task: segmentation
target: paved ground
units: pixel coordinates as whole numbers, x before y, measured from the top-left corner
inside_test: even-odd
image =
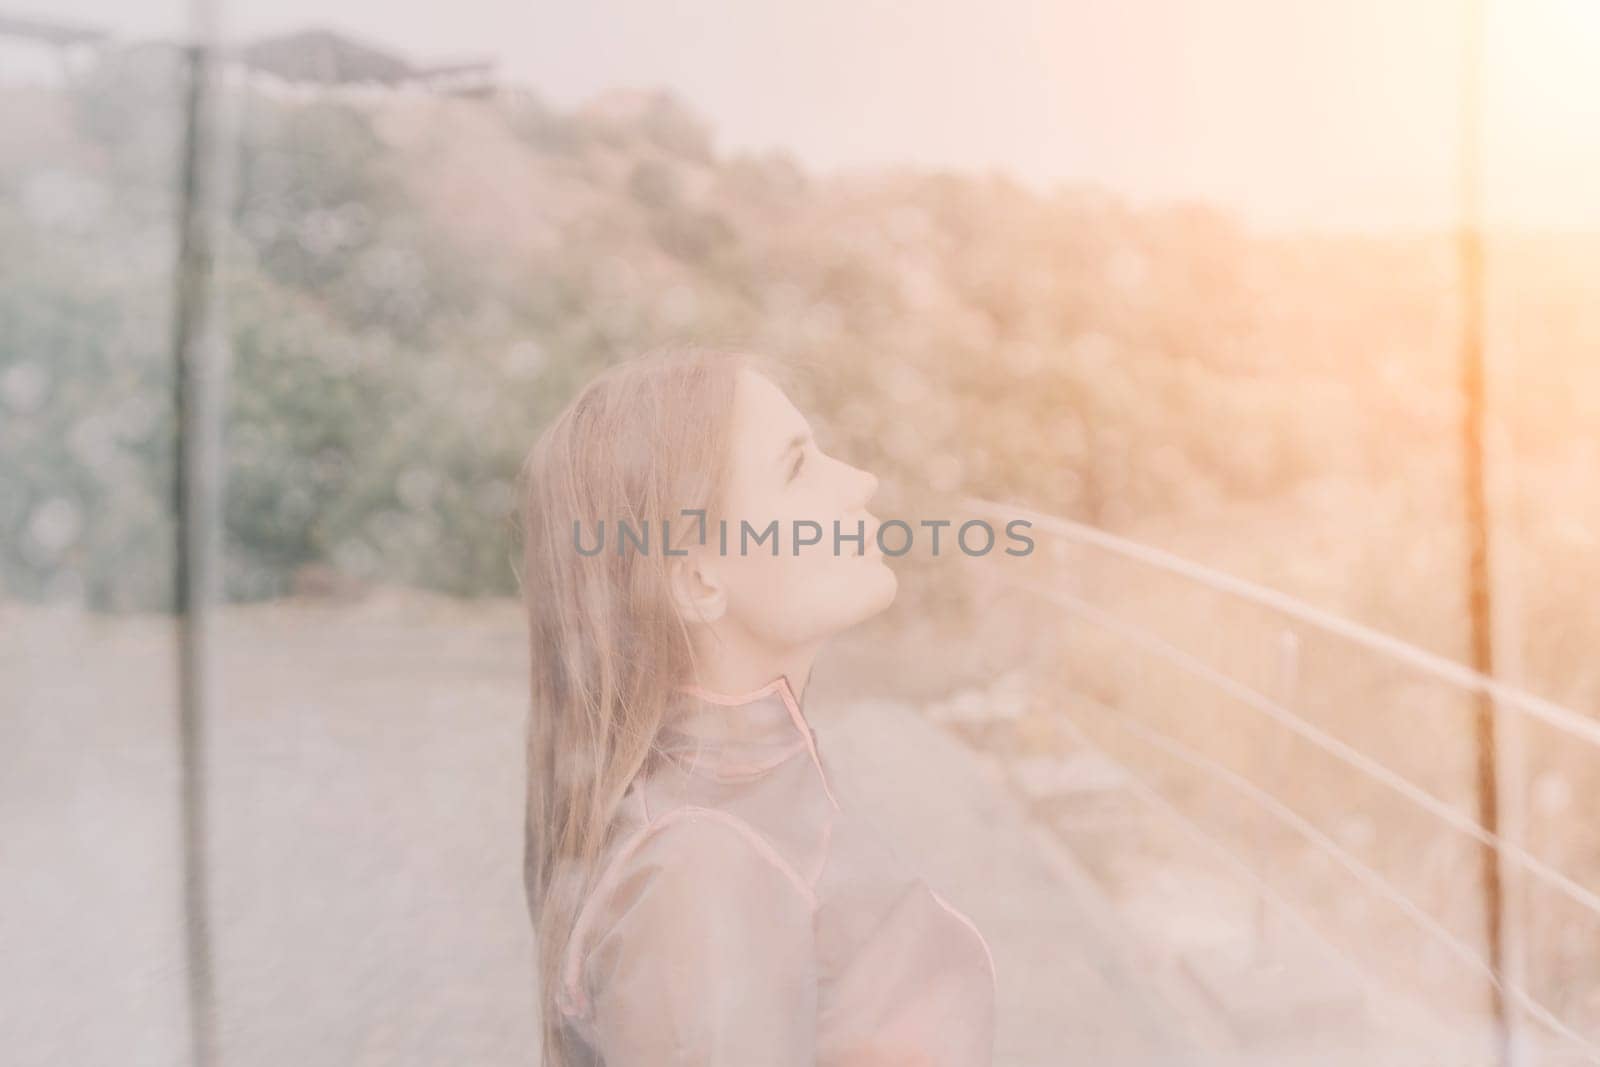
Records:
[[[514,604],[464,612],[440,604],[431,618],[376,603],[349,609],[283,605],[230,611],[221,629],[222,709],[212,731],[215,924],[224,1063],[241,1066],[531,1064],[534,1027],[524,981],[532,947],[519,889],[523,637]],[[0,616],[4,715],[0,720],[0,1003],[0,1045],[13,1065],[181,1063],[184,1033],[179,936],[171,625],[162,619],[98,621],[11,610]],[[999,1064],[1180,1062],[1171,1025],[1117,952],[1105,914],[1072,869],[1052,866],[1004,789],[959,742],[903,704],[818,699],[807,703],[842,781],[892,841],[985,930],[1001,972]]]

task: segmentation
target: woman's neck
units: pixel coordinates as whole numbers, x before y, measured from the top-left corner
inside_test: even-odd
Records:
[[[710,691],[725,694],[744,694],[760,689],[781,675],[786,678],[796,700],[801,699],[820,645],[806,645],[775,649],[751,641],[731,640],[723,635],[700,643],[695,650],[698,674],[692,682]]]

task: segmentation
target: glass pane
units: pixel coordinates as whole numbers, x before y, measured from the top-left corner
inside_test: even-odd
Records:
[[[0,501],[0,891],[0,998],[0,1046],[14,1063],[184,1063],[187,1053],[176,701],[173,324],[180,150],[184,133],[182,17],[152,6],[142,14],[163,37],[133,41],[112,33],[101,10],[84,20],[0,18]]]
[[[70,0],[55,17],[0,16],[0,827],[1,1044],[23,1063],[186,1062],[193,996],[211,990],[218,1064],[526,1064],[541,1046],[540,938],[566,938],[572,914],[535,936],[523,885],[527,785],[550,782],[527,728],[562,714],[544,691],[639,669],[642,652],[538,627],[564,587],[526,582],[520,496],[533,446],[598,376],[666,343],[712,344],[774,357],[820,451],[799,489],[808,507],[865,484],[822,454],[874,473],[871,514],[902,524],[892,603],[797,640],[807,584],[785,571],[795,610],[734,596],[728,626],[776,638],[741,666],[764,680],[781,660],[810,671],[797,738],[850,812],[981,935],[995,974],[994,1063],[1155,1062],[1190,1053],[1259,1060],[1489,1061],[1503,1014],[1539,1063],[1600,1043],[1594,725],[1599,450],[1596,17],[1588,0],[1057,4],[726,3],[683,14],[640,1],[402,10],[361,0],[312,7],[218,0],[188,8]],[[182,806],[175,396],[186,40],[219,25],[216,255],[202,293],[217,330],[221,549],[200,796]],[[644,509],[669,444],[720,433],[708,457],[737,466],[749,390],[691,418],[687,388],[650,393],[552,480]],[[570,703],[554,765],[584,783],[636,750],[622,699]],[[210,987],[186,985],[184,826],[203,812]],[[643,569],[607,587],[641,618],[677,620]],[[821,911],[819,937],[848,929],[858,959],[883,925]],[[975,519],[1032,535],[970,550]],[[812,893],[849,868],[822,854]],[[1485,702],[1474,669],[1512,688]],[[558,871],[600,880],[594,856]],[[867,578],[826,588],[853,604]]]

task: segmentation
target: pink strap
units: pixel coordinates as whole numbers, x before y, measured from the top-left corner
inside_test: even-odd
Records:
[[[982,933],[969,917],[954,907],[940,894],[929,885],[929,891],[939,905],[956,918],[962,922],[975,934],[982,945],[987,958],[992,981],[997,999],[999,995],[997,971],[989,944]]]

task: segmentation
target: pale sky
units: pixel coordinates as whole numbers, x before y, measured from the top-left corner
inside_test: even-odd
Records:
[[[345,30],[423,62],[478,56],[497,58],[503,77],[530,85],[555,105],[571,106],[611,86],[670,87],[711,124],[719,150],[783,148],[814,170],[896,163],[1008,172],[1039,189],[1058,181],[1094,180],[1137,202],[1188,197],[1216,200],[1261,227],[1377,227],[1445,223],[1456,209],[1464,15],[1470,0],[792,0],[578,0],[453,0],[440,6],[373,0],[236,0],[222,9],[226,30],[242,38],[315,24]],[[1600,0],[1488,0],[1487,204],[1493,217],[1531,224],[1600,227]],[[131,34],[174,33],[185,25],[188,4],[174,0],[48,0],[51,14]],[[42,0],[0,0],[0,12],[42,11]]]

